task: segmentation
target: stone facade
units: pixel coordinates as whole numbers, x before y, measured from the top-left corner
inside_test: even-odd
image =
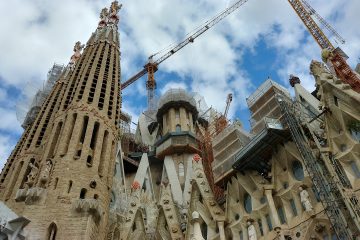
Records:
[[[24,235],[31,239],[104,239],[107,232],[110,192],[114,170],[115,154],[119,131],[120,105],[121,101],[119,84],[120,68],[119,36],[117,28],[117,15],[118,7],[114,2],[105,25],[100,25],[90,38],[85,47],[77,42],[74,48],[74,53],[67,68],[57,81],[32,125],[28,126],[15,149],[12,153],[1,175],[1,199],[19,215],[28,216],[31,222],[24,228]]]
[[[6,220],[5,228],[0,227],[0,238],[5,236],[4,228],[12,237],[16,229],[20,229],[18,236],[29,239],[107,239],[111,240],[150,239],[211,239],[215,240],[236,239],[246,240],[267,239],[331,239],[339,233],[339,228],[329,216],[328,203],[324,192],[315,181],[314,173],[285,116],[282,101],[286,102],[299,123],[297,127],[312,158],[316,159],[316,166],[330,179],[325,179],[337,189],[339,210],[346,222],[346,232],[358,238],[360,226],[360,210],[358,204],[358,191],[360,187],[359,152],[360,127],[359,94],[338,79],[321,63],[312,62],[311,71],[316,81],[316,91],[312,94],[306,91],[297,77],[291,76],[290,83],[295,91],[295,100],[291,99],[289,92],[283,87],[271,80],[266,81],[262,87],[247,99],[253,120],[251,133],[244,130],[239,122],[233,123],[211,140],[214,163],[208,164],[208,157],[200,147],[202,141],[197,131],[204,131],[214,125],[214,119],[206,118],[206,113],[190,93],[180,89],[169,90],[161,97],[158,107],[140,115],[135,134],[130,131],[131,117],[121,112],[120,71],[120,49],[117,14],[121,7],[115,0],[109,9],[102,9],[98,26],[85,46],[77,42],[69,64],[57,81],[32,124],[28,125],[2,171],[0,180],[0,203],[13,218],[22,220],[24,224],[15,228],[11,219]],[[213,195],[214,183],[223,193],[221,199]],[[212,167],[213,175],[207,171]]]

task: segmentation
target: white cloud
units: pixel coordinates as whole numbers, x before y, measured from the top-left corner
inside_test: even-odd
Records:
[[[247,61],[245,50],[256,52],[261,50],[256,48],[260,40],[264,40],[269,48],[275,49],[277,55],[273,62],[278,63],[278,73],[281,78],[277,80],[287,84],[288,75],[292,73],[298,75],[307,89],[313,90],[313,80],[309,73],[309,64],[312,58],[320,59],[320,50],[314,40],[306,34],[306,29],[294,11],[286,0],[250,0],[232,14],[202,36],[160,65],[160,71],[177,74],[182,80],[192,79],[191,83],[185,86],[178,82],[174,85],[174,79],[168,79],[164,89],[158,89],[158,93],[162,93],[167,87],[174,86],[185,87],[204,96],[208,104],[222,111],[225,106],[226,95],[231,91],[234,95],[234,100],[230,109],[230,118],[246,107],[245,99],[255,87],[254,80],[247,70],[241,68],[241,64]],[[60,3],[57,1],[13,0],[11,1],[0,1],[0,52],[0,84],[5,87],[12,86],[23,90],[23,84],[30,81],[36,85],[41,84],[53,62],[67,63],[72,53],[73,44],[78,40],[86,42],[97,26],[98,16],[101,8],[109,5],[110,1],[65,0]],[[234,2],[234,0],[206,0],[192,1],[170,0],[155,1],[141,0],[134,1],[123,0],[123,8],[120,12],[120,30],[122,61],[122,81],[141,70],[147,57],[172,43],[182,40],[186,34]],[[347,43],[343,48],[350,57],[349,62],[353,67],[360,57],[360,29],[354,26],[360,21],[359,11],[360,2],[356,0],[308,0],[319,13],[345,37]],[[145,77],[123,92],[123,102],[124,110],[137,115],[144,110],[138,101],[146,99]],[[0,113],[6,119],[0,123],[0,128],[19,133],[19,123],[15,123],[15,111],[8,106],[4,107],[5,90],[0,88]],[[17,100],[15,95],[10,101]]]
[[[11,152],[14,147],[15,144],[12,138],[9,136],[0,135],[0,169],[2,169],[5,163]]]
[[[161,91],[161,95],[162,95],[167,91],[170,89],[182,89],[187,90],[187,84],[186,86],[185,82],[169,82],[159,91]]]

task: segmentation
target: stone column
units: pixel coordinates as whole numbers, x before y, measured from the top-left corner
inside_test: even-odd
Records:
[[[190,130],[187,123],[188,123],[187,117],[187,113],[185,108],[181,107],[179,109],[180,118],[179,120],[181,127],[182,131],[190,131]]]
[[[264,214],[260,213],[261,220],[262,224],[263,232],[265,236],[268,234],[269,230],[268,224],[267,223],[266,218]]]
[[[218,221],[220,222],[217,222],[219,230],[219,232],[220,240],[225,240],[224,224],[224,222],[222,221]]]
[[[281,226],[277,211],[272,195],[272,189],[265,189],[265,194],[267,198],[268,203],[270,208],[271,214],[273,218],[274,222],[274,230],[277,227]]]
[[[192,220],[194,232],[193,231],[193,236],[192,240],[205,240],[202,235],[199,221],[199,213],[195,211],[192,214]]]
[[[163,135],[165,135],[168,131],[168,123],[166,118],[167,118],[168,113],[166,112],[167,113],[163,114],[163,128],[162,132],[163,130]]]
[[[175,113],[175,109],[173,108],[171,108],[168,113],[169,115],[169,124],[168,122],[169,127],[169,131],[171,132],[175,132],[176,120]]]

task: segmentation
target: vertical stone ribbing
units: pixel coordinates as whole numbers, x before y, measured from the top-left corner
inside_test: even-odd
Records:
[[[68,81],[68,85],[65,93],[66,97],[63,101],[62,106],[62,110],[66,110],[72,101],[74,97],[74,95],[79,84],[79,78],[83,79],[87,76],[82,75],[87,68],[87,67],[92,65],[92,61],[87,58],[92,55],[94,51],[96,51],[93,46],[88,47],[90,48],[84,50],[84,53],[82,57],[76,66],[75,71],[72,71]],[[84,63],[87,66],[83,67]],[[86,83],[86,80],[82,80],[85,81]]]
[[[8,182],[9,187],[2,191],[11,206],[20,214],[27,216],[31,221],[25,228],[26,235],[36,239],[42,239],[46,238],[51,223],[56,223],[57,234],[65,239],[83,239],[87,236],[95,236],[99,239],[105,239],[106,227],[108,218],[109,200],[115,160],[115,151],[118,132],[118,124],[120,100],[119,77],[120,72],[118,32],[115,23],[119,18],[113,13],[119,11],[119,6],[113,3],[111,17],[102,24],[90,38],[81,56],[80,52],[83,47],[79,41],[75,46],[73,55],[68,68],[59,83],[55,85],[42,107],[34,123],[18,144],[19,148],[24,144],[26,148],[20,158],[16,148],[13,155],[16,165],[8,163],[7,168],[14,172]],[[99,207],[94,211],[83,207],[90,203]],[[28,191],[35,193],[47,193],[29,199]]]

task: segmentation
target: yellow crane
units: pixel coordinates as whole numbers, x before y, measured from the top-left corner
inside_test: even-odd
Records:
[[[304,0],[287,0],[300,18],[322,50],[322,56],[324,61],[326,62],[330,61],[338,77],[345,83],[349,84],[352,88],[356,92],[360,93],[360,78],[351,68],[338,50],[332,44],[324,33],[311,16],[313,15],[343,44],[346,41],[312,8],[309,3]]]
[[[204,33],[219,22],[229,15],[249,0],[238,0],[232,5],[227,8],[211,19],[207,21],[201,26],[192,34],[188,37],[173,47],[164,54],[155,60],[154,58],[156,54],[150,56],[148,62],[141,71],[140,71],[121,84],[121,91],[127,87],[143,76],[148,72],[148,78],[146,84],[148,95],[148,106],[149,110],[153,110],[155,106],[154,105],[154,92],[156,87],[156,83],[154,73],[158,70],[158,66],[167,59],[190,43],[193,43],[195,39],[202,35]]]

